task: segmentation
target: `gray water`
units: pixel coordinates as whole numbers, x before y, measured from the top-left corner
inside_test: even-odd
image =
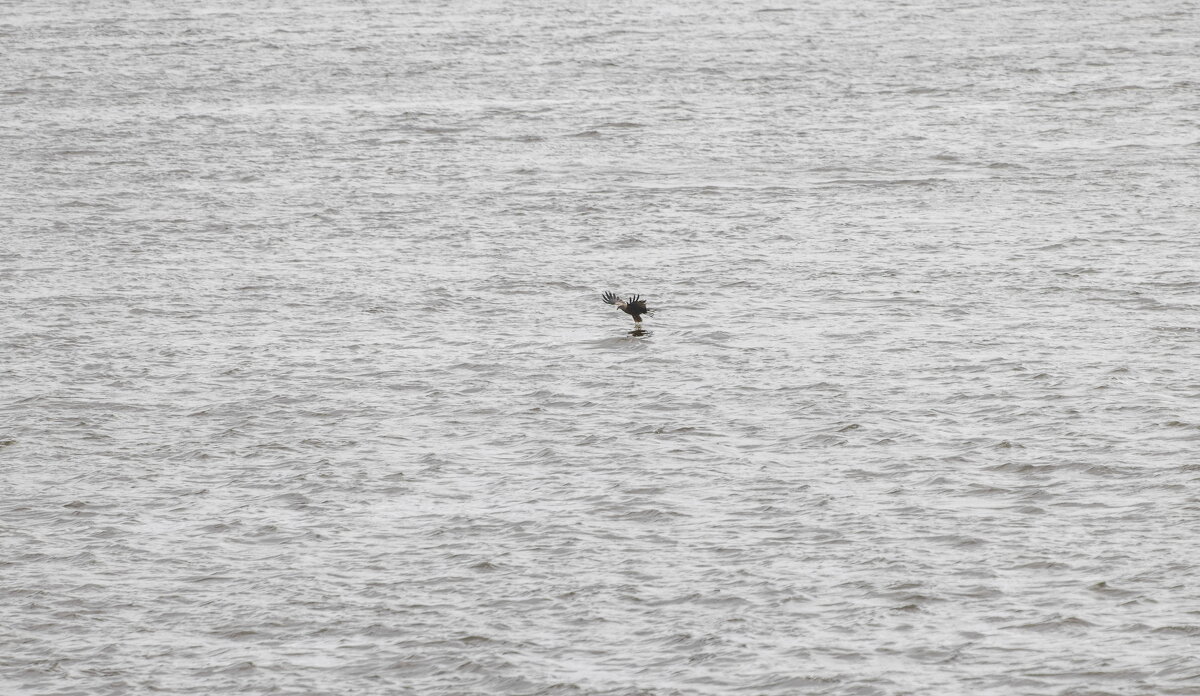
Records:
[[[1200,694],[1200,376],[1200,209],[1200,17],[1193,2],[633,2],[298,2],[42,2],[10,3],[0,16],[0,675],[2,694],[860,694]],[[643,294],[655,312],[641,327],[598,298],[602,290]]]

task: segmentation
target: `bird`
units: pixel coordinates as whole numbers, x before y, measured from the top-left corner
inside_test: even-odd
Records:
[[[620,299],[615,293],[605,291],[602,295],[602,299],[605,303],[616,306],[619,309],[632,316],[634,323],[641,323],[642,315],[649,313],[645,302],[640,295],[634,295],[625,300]]]

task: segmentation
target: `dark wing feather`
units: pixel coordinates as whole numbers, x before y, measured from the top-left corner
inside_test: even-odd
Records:
[[[647,313],[646,301],[642,299],[640,295],[636,295],[629,298],[628,303],[628,307],[631,314],[639,315]]]
[[[616,305],[619,301],[619,299],[614,293],[606,291],[607,292],[602,293],[602,300],[606,303],[612,305]]]

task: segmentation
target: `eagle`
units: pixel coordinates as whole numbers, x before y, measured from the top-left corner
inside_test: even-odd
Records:
[[[632,316],[635,323],[640,323],[643,315],[649,313],[645,302],[640,295],[634,295],[625,300],[620,299],[616,294],[607,291],[602,294],[602,298],[605,303],[616,306],[619,309]]]

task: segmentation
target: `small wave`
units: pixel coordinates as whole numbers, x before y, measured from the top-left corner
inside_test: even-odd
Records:
[[[815,182],[814,185],[821,188],[828,188],[846,186],[887,187],[912,186],[927,187],[948,183],[946,179],[940,178],[918,178],[916,179],[837,179]]]

